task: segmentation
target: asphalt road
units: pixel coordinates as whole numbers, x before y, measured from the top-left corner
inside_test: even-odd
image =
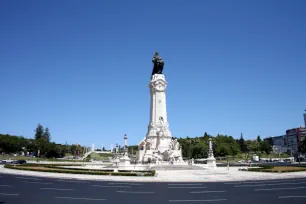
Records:
[[[197,203],[214,203],[235,204],[239,203],[258,204],[269,204],[273,203],[282,204],[288,203],[301,204],[306,204],[306,179],[297,179],[275,180],[270,181],[266,180],[258,181],[206,183],[205,182],[197,183],[145,183],[98,181],[69,180],[49,178],[20,176],[4,174],[0,174],[0,204],[62,204],[97,203],[114,204],[121,203],[142,204]]]

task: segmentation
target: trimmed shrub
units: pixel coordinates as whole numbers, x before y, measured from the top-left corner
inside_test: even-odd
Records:
[[[129,171],[130,172],[113,172],[113,170],[109,170],[105,171],[97,170],[96,169],[92,170],[79,169],[67,168],[60,167],[58,168],[54,165],[42,165],[44,164],[36,165],[31,165],[33,164],[27,165],[13,165],[5,164],[4,167],[6,168],[19,170],[32,171],[44,172],[59,173],[81,174],[96,175],[103,175],[122,176],[153,176],[155,175],[155,171],[149,171],[141,173],[137,172],[133,172]],[[41,168],[35,168],[36,167],[43,167]],[[30,168],[31,167],[32,167],[34,168]]]

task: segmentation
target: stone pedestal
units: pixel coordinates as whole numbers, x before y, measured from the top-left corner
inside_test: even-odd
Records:
[[[116,157],[113,161],[113,166],[118,166],[120,162],[120,160]]]
[[[207,167],[210,168],[216,168],[216,159],[213,157],[209,158],[207,158]]]
[[[125,165],[130,165],[131,160],[128,156],[127,154],[123,154],[125,155],[119,159],[120,161],[119,165],[122,166],[122,165],[127,166]]]

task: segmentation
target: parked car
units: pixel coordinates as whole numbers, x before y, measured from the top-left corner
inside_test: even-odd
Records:
[[[25,164],[27,162],[24,160],[16,160],[11,163],[13,164]]]
[[[6,161],[3,160],[2,162],[0,159],[0,164],[6,164]]]
[[[10,159],[5,159],[7,160],[1,160],[4,161],[6,163],[10,163],[14,161]]]

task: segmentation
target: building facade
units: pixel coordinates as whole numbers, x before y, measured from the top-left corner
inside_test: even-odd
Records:
[[[288,149],[286,145],[285,144],[285,135],[280,135],[282,136],[277,136],[265,138],[264,141],[268,143],[272,146],[272,151],[275,153],[284,153],[288,151]]]
[[[288,148],[290,152],[295,153],[301,152],[300,151],[300,146],[302,141],[305,140],[306,136],[306,128],[301,126],[302,127],[294,128],[286,130],[285,143],[285,144]]]

